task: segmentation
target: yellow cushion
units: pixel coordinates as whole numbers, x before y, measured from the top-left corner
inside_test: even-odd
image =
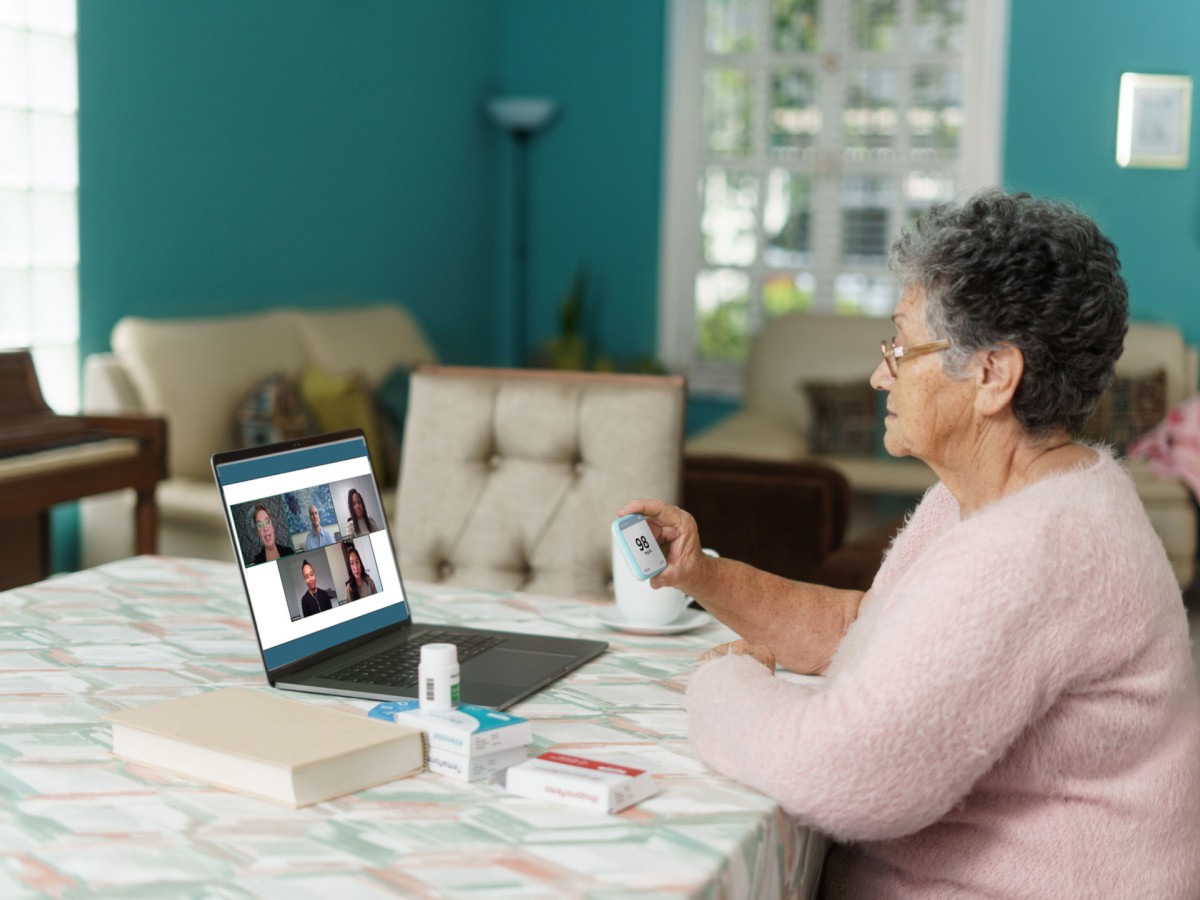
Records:
[[[318,366],[309,366],[300,375],[300,393],[324,433],[352,428],[361,428],[365,434],[369,450],[378,468],[385,458],[383,441],[372,396],[357,374],[336,375]]]

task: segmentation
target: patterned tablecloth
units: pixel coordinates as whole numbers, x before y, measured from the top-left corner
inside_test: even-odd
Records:
[[[408,584],[416,621],[480,625],[550,634],[600,636],[610,641],[609,652],[512,709],[533,721],[535,752],[552,747],[651,770],[660,786],[659,795],[617,815],[602,815],[511,796],[488,784],[465,784],[427,773],[297,811],[111,759],[107,713],[217,686],[266,686],[240,579],[231,564],[197,560],[139,557],[0,594],[0,896],[347,897],[417,896],[624,898],[634,894],[729,898],[803,896],[810,892],[826,848],[824,839],[793,823],[769,799],[710,773],[691,755],[681,695],[696,653],[731,636],[716,622],[687,634],[648,638],[605,629],[593,618],[599,604],[519,594],[502,594]],[[290,695],[363,713],[375,702]]]

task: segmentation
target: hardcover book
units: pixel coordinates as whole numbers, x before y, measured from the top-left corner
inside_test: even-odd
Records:
[[[109,716],[113,734],[112,756],[288,806],[301,807],[415,774],[424,768],[425,747],[422,732],[257,690],[226,688],[119,712]]]

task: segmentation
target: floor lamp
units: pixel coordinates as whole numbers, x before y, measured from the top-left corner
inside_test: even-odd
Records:
[[[547,125],[557,111],[557,104],[550,99],[526,97],[498,97],[488,103],[487,110],[492,119],[514,138],[513,213],[513,340],[515,364],[523,367],[528,361],[528,193],[528,160],[529,144],[534,134]]]

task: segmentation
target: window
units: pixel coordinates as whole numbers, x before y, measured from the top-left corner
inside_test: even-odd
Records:
[[[736,394],[752,336],[773,317],[795,311],[887,316],[897,297],[886,263],[889,246],[902,227],[933,205],[998,182],[1007,3],[990,0],[673,0],[668,35],[668,104],[658,353],[673,370],[686,372],[697,390]]]
[[[78,208],[76,9],[74,0],[0,0],[0,348],[32,347],[45,399],[60,413],[73,413],[79,409]]]

